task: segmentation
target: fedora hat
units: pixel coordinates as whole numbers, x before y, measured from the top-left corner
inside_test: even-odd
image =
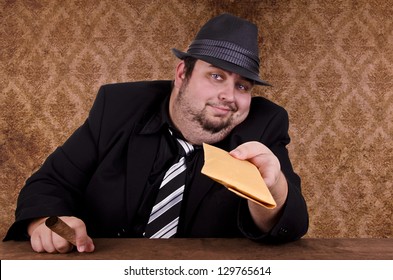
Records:
[[[179,59],[183,59],[187,57],[193,57],[209,63],[215,66],[249,79],[260,85],[270,86],[271,85],[259,77],[259,63],[258,30],[256,25],[248,21],[229,14],[222,14],[209,20],[199,31],[186,52],[173,48],[172,51]]]

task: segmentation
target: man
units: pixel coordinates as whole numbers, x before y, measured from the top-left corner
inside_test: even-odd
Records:
[[[252,23],[228,14],[223,14],[212,19],[203,26],[186,53],[173,49],[174,54],[181,59],[176,68],[174,81],[160,81],[114,84],[101,87],[87,120],[63,145],[54,151],[39,170],[28,179],[19,196],[15,222],[9,230],[4,240],[30,238],[32,247],[36,252],[69,252],[72,248],[71,244],[47,228],[43,222],[50,216],[59,216],[75,230],[78,252],[90,252],[95,249],[91,237],[236,237],[243,236],[257,241],[274,242],[285,242],[298,239],[306,233],[308,226],[307,208],[300,189],[300,180],[293,170],[285,147],[289,143],[287,114],[284,109],[261,97],[251,97],[251,91],[254,85],[269,85],[259,77],[259,67],[257,27]],[[276,209],[267,209],[236,195],[200,172],[204,161],[202,143],[208,143],[229,151],[233,157],[251,162],[258,168],[277,204]],[[164,202],[158,200],[171,181],[169,174],[174,167],[183,176],[182,188],[174,187],[172,194],[176,192],[176,201],[160,208]],[[175,215],[161,228],[152,229],[154,223],[167,215]]]

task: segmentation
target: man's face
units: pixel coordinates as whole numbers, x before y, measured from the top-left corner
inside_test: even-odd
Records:
[[[249,81],[236,74],[226,71],[198,59],[195,65],[192,75],[187,79],[183,78],[180,83],[178,93],[174,98],[170,110],[171,116],[176,126],[178,127],[185,137],[196,134],[189,130],[195,129],[200,132],[201,139],[197,140],[198,135],[192,136],[195,140],[187,139],[195,144],[202,144],[194,142],[200,142],[213,143],[221,140],[226,137],[233,128],[244,120],[248,115],[251,99],[251,91],[253,84]],[[180,64],[180,70],[184,70]]]

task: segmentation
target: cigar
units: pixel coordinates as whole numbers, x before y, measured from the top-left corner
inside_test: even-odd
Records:
[[[52,216],[48,218],[47,218],[45,222],[45,225],[54,232],[75,246],[76,246],[76,244],[75,233],[73,229],[57,216]]]

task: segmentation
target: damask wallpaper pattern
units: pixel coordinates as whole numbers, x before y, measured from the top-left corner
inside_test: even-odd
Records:
[[[307,237],[393,237],[393,174],[391,164],[393,160],[393,20],[393,7],[389,0],[335,0],[331,1],[283,0],[243,0],[203,1],[149,0],[98,1],[92,0],[55,1],[43,0],[0,0],[0,202],[1,206],[0,235],[4,235],[13,218],[17,195],[25,180],[42,162],[52,150],[63,142],[85,119],[100,85],[107,83],[151,79],[171,79],[177,61],[170,51],[172,47],[185,49],[203,23],[216,14],[227,12],[250,19],[258,24],[261,34],[261,76],[275,86],[256,89],[255,94],[264,96],[287,108],[290,118],[292,143],[288,146],[295,170],[302,176],[303,191],[308,203],[310,215],[310,227]]]

